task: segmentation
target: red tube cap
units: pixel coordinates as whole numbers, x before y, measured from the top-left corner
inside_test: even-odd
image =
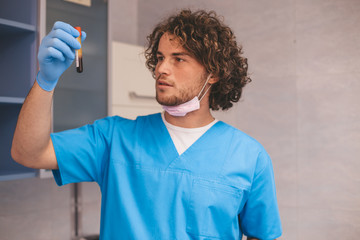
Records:
[[[73,28],[77,29],[75,30],[79,30],[78,31],[80,34],[81,37],[81,27],[77,26]]]

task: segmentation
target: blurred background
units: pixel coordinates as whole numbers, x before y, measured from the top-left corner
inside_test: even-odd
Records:
[[[112,113],[111,79],[112,41],[141,46],[146,45],[146,37],[160,20],[183,8],[215,10],[233,30],[239,44],[243,46],[244,56],[248,58],[250,76],[253,81],[245,88],[241,101],[228,111],[214,113],[217,118],[226,121],[255,138],[267,149],[273,161],[278,200],[283,228],[282,240],[294,240],[317,239],[322,240],[357,239],[360,234],[360,33],[360,0],[222,0],[185,0],[181,1],[167,0],[91,0],[91,7],[58,0],[41,0],[34,11],[36,22],[36,47],[41,37],[50,30],[54,22],[70,13],[64,20],[74,21],[74,11],[87,12],[79,15],[85,30],[89,29],[87,48],[89,56],[84,49],[84,72],[89,69],[87,74],[80,77],[73,72],[67,72],[54,100],[54,130],[60,130],[81,125]],[[32,239],[41,240],[74,238],[74,207],[79,201],[78,230],[83,235],[95,235],[99,233],[100,219],[100,192],[96,183],[80,183],[74,194],[74,186],[70,185],[58,188],[52,178],[39,178],[37,172],[34,176],[23,178],[14,177],[0,182],[0,239]],[[1,118],[5,119],[9,107],[0,102]],[[82,81],[88,81],[88,75],[96,75],[84,89],[78,89]],[[32,70],[29,73],[32,82],[37,72]],[[2,144],[7,144],[8,138],[0,138]],[[2,79],[0,89],[8,86]],[[71,82],[72,75],[78,78],[78,82]],[[4,47],[0,47],[0,54],[3,59]],[[36,60],[36,53],[31,53],[32,61]],[[8,1],[2,1],[0,8],[6,5]],[[99,44],[91,44],[94,37]]]

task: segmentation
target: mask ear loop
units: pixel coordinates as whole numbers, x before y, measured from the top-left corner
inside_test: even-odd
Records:
[[[199,94],[198,97],[198,99],[200,95],[205,88],[207,83],[208,83],[209,79],[210,79],[211,75],[209,75],[206,81]],[[211,83],[209,87],[201,97],[199,100],[199,103],[201,101],[211,87],[212,86]]]

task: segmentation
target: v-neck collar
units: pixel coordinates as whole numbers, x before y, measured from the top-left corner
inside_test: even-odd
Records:
[[[150,134],[141,133],[143,141],[139,141],[145,145],[141,148],[145,151],[140,153],[139,158],[145,160],[141,163],[152,169],[157,168],[167,171],[186,172],[200,176],[217,175],[221,170],[228,153],[228,149],[231,144],[232,134],[233,133],[226,123],[219,121],[216,123],[199,138],[185,151],[180,156],[163,121],[160,112],[148,118],[148,124],[143,127],[141,131],[145,130]],[[220,138],[222,142],[218,142]]]
[[[192,144],[181,154],[179,154],[174,143],[168,130],[161,116],[161,113],[159,113],[158,116],[160,119],[162,130],[162,131],[166,137],[166,142],[170,143],[168,145],[168,146],[171,151],[174,151],[176,154],[177,158],[181,158],[183,156],[188,154],[188,152],[194,151],[191,149],[195,148],[204,141],[206,141],[204,139],[208,138],[208,135],[211,135],[214,130],[218,124],[220,125],[223,123],[220,121],[218,121],[214,124]]]

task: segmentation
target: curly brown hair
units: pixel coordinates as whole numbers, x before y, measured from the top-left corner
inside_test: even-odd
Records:
[[[231,29],[222,22],[214,11],[207,12],[203,10],[193,12],[186,8],[179,13],[170,17],[156,26],[153,31],[147,38],[148,42],[148,46],[145,52],[146,61],[146,65],[155,78],[155,70],[157,63],[157,54],[159,42],[164,33],[169,33],[176,36],[179,41],[185,49],[195,56],[196,59],[205,67],[206,71],[219,80],[212,86],[209,99],[209,107],[213,110],[225,110],[231,108],[234,102],[238,102],[241,96],[243,87],[252,80],[247,75],[248,68],[247,59],[242,57],[242,47],[237,45],[235,37]]]

